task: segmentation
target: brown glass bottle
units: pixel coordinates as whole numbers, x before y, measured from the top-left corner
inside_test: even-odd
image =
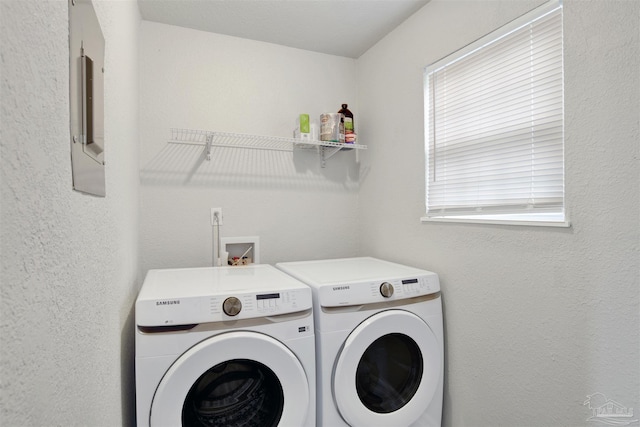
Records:
[[[356,137],[354,123],[354,117],[352,113],[348,108],[348,104],[342,104],[342,108],[337,112],[343,114],[344,118],[344,122],[345,144],[355,144]]]

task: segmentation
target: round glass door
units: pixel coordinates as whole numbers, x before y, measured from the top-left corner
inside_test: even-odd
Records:
[[[213,367],[206,372],[196,381],[187,395],[182,412],[182,426],[223,427],[235,426],[258,427],[276,427],[282,415],[284,396],[280,382],[272,370],[262,364],[252,360],[241,359],[221,363]]]
[[[410,425],[421,416],[436,392],[442,368],[442,358],[440,344],[433,331],[420,317],[403,310],[387,310],[368,318],[351,332],[337,358],[333,378],[333,387],[334,399],[341,415],[349,425]]]
[[[422,354],[417,344],[408,336],[398,333],[391,333],[383,336],[375,340],[365,351],[358,364],[355,376],[356,380],[356,391],[361,402],[370,410],[377,413],[391,413],[401,408],[411,400],[418,389],[422,378],[423,368]]]
[[[283,344],[272,337],[252,332],[229,332],[207,339],[192,347],[179,357],[167,371],[157,388],[152,402],[149,421],[151,426],[216,427],[270,427],[280,425],[302,426],[307,418],[310,405],[310,389],[305,371],[295,354]]]

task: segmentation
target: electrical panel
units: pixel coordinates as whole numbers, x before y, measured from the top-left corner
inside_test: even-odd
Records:
[[[104,67],[105,41],[91,0],[69,0],[70,93],[70,121],[73,186],[74,190],[103,197],[106,195],[105,185],[104,134]]]

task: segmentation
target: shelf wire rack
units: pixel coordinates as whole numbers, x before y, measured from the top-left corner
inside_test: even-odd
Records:
[[[303,141],[299,139],[225,132],[201,130],[177,128],[171,128],[171,137],[168,142],[175,144],[198,145],[204,146],[207,158],[207,160],[211,160],[211,147],[225,147],[264,150],[281,151],[293,151],[294,147],[305,148],[309,148],[318,147],[321,154],[322,166],[325,167],[325,161],[342,149],[366,149],[367,145],[353,144],[344,144],[326,141],[312,141],[314,140]]]

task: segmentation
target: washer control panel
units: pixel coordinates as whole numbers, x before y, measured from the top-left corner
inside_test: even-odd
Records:
[[[325,285],[319,288],[318,293],[320,305],[326,307],[331,307],[377,303],[387,301],[411,298],[435,293],[440,290],[439,281],[437,274],[432,273],[419,276],[375,281],[359,282],[350,282],[342,284],[330,285]]]
[[[239,291],[227,294],[177,298],[170,300],[151,300],[143,302],[146,307],[140,308],[140,301],[137,309],[144,310],[144,319],[138,319],[141,326],[173,326],[254,318],[278,315],[306,310],[312,307],[311,290],[307,287],[277,292],[260,293]]]

